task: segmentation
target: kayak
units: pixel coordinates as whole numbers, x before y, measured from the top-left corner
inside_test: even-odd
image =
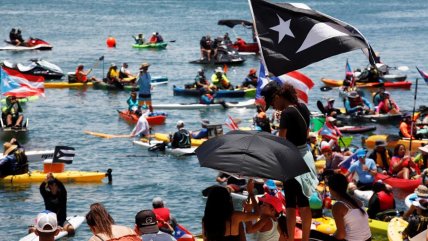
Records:
[[[166,147],[165,150],[166,153],[178,156],[183,156],[194,155],[195,153],[196,148],[195,147],[187,148],[172,148]],[[163,141],[153,140],[152,139],[149,143],[147,140],[142,140],[144,141],[133,141],[133,145],[134,144],[144,147],[143,148],[149,149],[157,145],[158,144],[164,143]]]
[[[376,126],[342,126],[337,128],[343,133],[360,133],[372,131],[376,130]]]
[[[25,119],[23,123],[22,122],[20,128],[16,129],[11,127],[7,127],[3,121],[3,120],[4,119],[0,118],[1,131],[3,131],[5,133],[23,134],[25,134],[28,130],[29,123],[29,119],[27,118]]]
[[[371,82],[367,83],[357,82],[357,87],[362,88],[375,88],[381,86],[382,84],[387,88],[403,88],[410,89],[412,82],[406,81],[398,81],[396,82],[382,82],[384,83],[378,82]],[[321,80],[326,86],[335,87],[339,87],[343,85],[343,80],[337,80],[331,79],[321,78]]]
[[[66,218],[67,222],[73,226],[74,230],[77,230],[85,220],[85,218],[84,216],[80,216],[76,215],[74,216],[68,217]],[[39,236],[38,236],[33,232],[18,240],[21,241],[37,241],[39,240]],[[56,240],[68,236],[68,232],[63,230],[62,230],[53,238]]]
[[[181,103],[159,104],[155,104],[154,103],[153,108],[158,109],[189,109],[187,110],[194,109],[216,109],[237,108],[245,108],[249,107],[253,108],[255,107],[254,103],[255,103],[254,99],[249,100],[240,102],[225,102],[225,106],[224,106],[220,104],[210,104],[188,103]]]
[[[149,125],[160,125],[164,124],[167,116],[165,113],[158,112],[154,112],[147,116],[146,119],[148,121]],[[131,113],[130,113],[126,110],[120,111],[122,110],[117,110],[118,113],[121,118],[131,123],[137,123],[139,116],[135,114]]]
[[[169,143],[169,135],[167,134],[160,133],[156,133],[155,132],[154,137],[156,140]],[[199,146],[203,144],[207,139],[191,139],[191,145],[194,146]]]
[[[407,226],[408,225],[407,221],[406,221],[399,217],[395,217],[389,222],[387,230],[388,241],[401,241],[403,240],[402,233]]]
[[[55,173],[55,178],[63,182],[101,182],[104,177],[106,177],[106,173],[102,172],[72,171],[66,171],[59,173]],[[39,183],[43,182],[46,178],[46,174],[42,171],[36,170],[37,171],[32,171],[28,173],[17,175],[10,175],[0,179],[0,181],[4,182],[15,183],[32,183],[36,182]]]
[[[221,98],[230,98],[251,97],[255,97],[256,92],[256,88],[248,88],[250,89],[245,89],[225,90],[219,90],[214,92],[216,97]],[[183,88],[181,87],[176,87],[174,84],[173,89],[173,94],[179,96],[194,96],[199,97],[202,93],[204,93],[199,90],[194,88],[190,89]]]
[[[45,88],[78,88],[91,87],[93,86],[93,82],[82,83],[78,83],[60,82],[45,82],[44,85]]]
[[[388,229],[388,225],[389,223],[387,222],[374,219],[368,219],[370,229],[373,235],[374,233],[379,234],[385,235],[386,234]]]
[[[152,43],[140,44],[142,45],[138,44],[133,44],[132,47],[135,48],[153,48],[162,49],[167,47],[167,43],[166,42],[162,42],[160,43]]]
[[[312,221],[312,225],[311,229],[314,230],[316,230],[323,233],[331,235],[335,233],[337,228],[334,220],[332,217],[321,217],[319,218],[313,218]]]
[[[346,122],[362,122],[360,121],[369,122],[387,122],[391,124],[396,123],[398,123],[402,118],[402,114],[381,114],[375,115],[377,114],[362,115],[358,115],[356,116],[352,115],[340,114],[336,116],[336,119]]]
[[[410,194],[407,196],[406,196],[405,200],[405,204],[407,208],[411,208],[410,207],[414,201],[415,201],[419,198],[418,197],[416,193],[412,193]]]
[[[410,139],[406,138],[400,138],[396,135],[392,135],[393,138],[388,138],[388,135],[373,135],[368,137],[365,141],[365,143],[366,147],[370,149],[374,149],[376,140],[382,140],[386,142],[387,144],[387,148],[393,149],[397,144],[402,144],[407,148],[405,149],[409,149],[410,145]],[[419,147],[423,145],[428,144],[428,139],[423,139],[421,140],[412,140],[412,147],[411,151],[414,152],[418,151],[418,147]],[[389,139],[396,139],[394,140],[387,140]]]
[[[136,85],[128,84],[130,85],[124,85],[123,88],[120,88],[115,85],[109,84],[105,82],[95,82],[94,81],[93,86],[95,89],[112,90],[119,90],[134,91],[138,91],[139,87]],[[151,84],[154,85],[167,84],[168,82],[168,78],[165,76],[153,76],[151,80]]]
[[[422,182],[421,178],[415,179],[405,179],[393,177],[379,173],[377,173],[375,177],[376,180],[381,180],[386,184],[388,184],[394,188],[409,193],[414,191]]]

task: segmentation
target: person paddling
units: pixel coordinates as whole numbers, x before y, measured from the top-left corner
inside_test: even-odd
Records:
[[[87,71],[84,70],[84,66],[83,64],[79,64],[76,69],[75,74],[77,82],[82,83],[88,83],[86,82],[91,81],[99,81],[94,77],[89,78],[89,80],[87,76],[92,72],[92,69],[90,69]]]

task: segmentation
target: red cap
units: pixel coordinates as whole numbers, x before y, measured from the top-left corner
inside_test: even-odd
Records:
[[[250,75],[254,74],[258,71],[254,68],[251,68],[249,72]]]
[[[274,196],[267,194],[263,197],[261,197],[260,196],[259,201],[267,203],[274,207],[277,213],[281,213],[283,210],[283,205],[280,199]]]
[[[331,149],[329,145],[325,145],[321,148],[321,152],[330,151],[331,151]]]

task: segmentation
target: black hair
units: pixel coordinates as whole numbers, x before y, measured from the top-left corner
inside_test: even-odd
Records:
[[[295,89],[292,85],[286,83],[282,85],[281,90],[280,88],[278,92],[277,90],[277,95],[284,98],[289,101],[293,104],[297,104],[298,102],[298,98],[297,93]]]
[[[232,200],[230,194],[226,188],[221,186],[213,186],[209,192],[204,213],[202,220],[204,228],[204,234],[208,241],[220,240],[224,237],[226,229],[226,221],[232,222],[231,218],[234,210]]]
[[[403,146],[404,148],[406,147],[402,144],[397,144],[394,149],[393,155],[395,156],[399,156],[398,153],[400,147]]]
[[[330,190],[334,190],[339,196],[346,200],[353,206],[357,208],[364,214],[365,212],[358,204],[356,200],[351,197],[347,192],[348,183],[347,179],[344,175],[335,173],[329,176],[328,177],[328,185],[330,189]]]

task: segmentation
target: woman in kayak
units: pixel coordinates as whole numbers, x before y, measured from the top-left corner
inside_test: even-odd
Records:
[[[398,177],[399,178],[407,179],[414,178],[418,177],[418,171],[419,171],[416,164],[414,163],[412,159],[408,154],[406,156],[406,149],[404,145],[403,144],[399,144],[395,146],[393,156],[391,159],[390,165],[390,173]]]
[[[120,239],[132,241],[141,241],[141,238],[130,228],[124,226],[116,225],[113,219],[103,205],[99,203],[95,203],[90,206],[90,210],[86,216],[86,221],[92,233],[95,234],[87,241],[97,241],[104,240],[102,241],[116,240],[120,240]]]
[[[400,110],[398,106],[394,100],[390,98],[390,93],[388,92],[384,92],[384,98],[379,104],[376,109],[376,114],[399,114],[400,112]]]
[[[92,69],[87,70],[89,71],[84,71],[84,66],[83,64],[79,64],[75,71],[76,81],[79,83],[87,83],[89,81],[98,81],[95,77],[91,77],[88,81],[88,79],[87,75],[92,72]]]

